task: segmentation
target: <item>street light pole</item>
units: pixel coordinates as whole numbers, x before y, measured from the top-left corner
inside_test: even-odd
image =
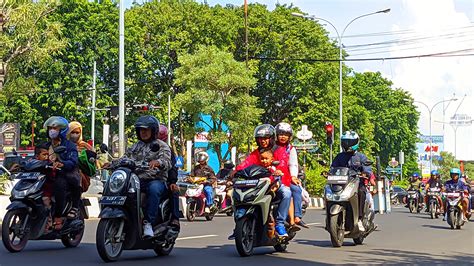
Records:
[[[440,101],[434,104],[431,108],[426,104],[420,101],[416,101],[416,100],[413,102],[417,102],[424,105],[428,110],[429,114],[429,131],[430,149],[430,173],[432,170],[432,112],[435,107],[439,104],[450,101],[455,101],[458,99],[454,98],[453,99],[445,100]]]
[[[125,117],[125,108],[124,87],[124,77],[125,73],[124,54],[124,14],[125,10],[124,1],[120,0],[119,3],[119,156],[122,156],[125,152],[125,125],[124,121]]]
[[[346,30],[355,20],[372,15],[383,13],[388,13],[392,9],[386,9],[366,14],[359,16],[351,20],[344,28],[341,35],[335,26],[329,21],[325,19],[314,16],[306,15],[299,13],[295,13],[297,12],[292,13],[293,16],[302,17],[309,20],[316,21],[320,20],[326,22],[333,27],[336,33],[338,38],[339,48],[339,128],[340,134],[339,138],[341,138],[343,134],[343,100],[342,102],[343,97],[342,82],[343,84],[342,77],[342,68],[343,64],[342,49],[343,45],[342,43],[342,39]],[[340,150],[342,153],[342,146],[340,146]]]

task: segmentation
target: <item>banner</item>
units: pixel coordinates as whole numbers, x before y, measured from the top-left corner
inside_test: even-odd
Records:
[[[3,123],[5,124],[0,124],[0,153],[3,153],[12,151],[13,149],[18,150],[20,145],[20,125],[17,123]]]

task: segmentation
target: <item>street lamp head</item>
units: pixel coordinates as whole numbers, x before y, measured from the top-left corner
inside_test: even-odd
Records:
[[[301,13],[296,12],[292,12],[291,15],[297,17],[305,17],[305,15]]]
[[[453,99],[450,100],[452,101],[457,101],[458,99],[457,98],[453,98]]]
[[[375,13],[388,13],[392,10],[389,8],[388,9],[382,10],[381,10]]]

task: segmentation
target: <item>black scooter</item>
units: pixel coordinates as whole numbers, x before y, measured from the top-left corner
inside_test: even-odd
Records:
[[[85,206],[90,206],[90,202],[86,199],[82,199],[79,207],[80,211],[77,219],[69,220],[65,217],[72,207],[72,198],[67,194],[67,202],[63,214],[63,226],[58,230],[48,226],[48,220],[51,219],[51,210],[54,210],[54,202],[51,209],[46,208],[42,199],[43,192],[42,188],[46,180],[46,176],[40,172],[49,166],[49,162],[32,159],[22,166],[22,171],[16,175],[12,173],[12,177],[19,180],[12,190],[10,199],[11,203],[7,208],[7,212],[4,217],[2,227],[2,241],[6,249],[13,253],[22,251],[29,240],[51,240],[60,239],[65,247],[75,247],[80,244],[84,231],[84,219],[88,219],[88,213]],[[55,153],[60,153],[65,151],[65,147],[60,147],[55,148]]]
[[[136,165],[134,161],[125,158],[118,161],[117,165],[112,167],[114,171],[104,186],[103,196],[100,201],[101,211],[99,216],[100,220],[96,232],[96,247],[101,258],[106,262],[116,261],[124,250],[153,249],[158,256],[170,255],[179,232],[173,229],[171,225],[171,206],[170,197],[163,197],[159,205],[157,220],[153,225],[154,236],[150,238],[143,238],[143,203],[142,194],[140,188],[140,181],[136,173],[148,169],[149,165]]]

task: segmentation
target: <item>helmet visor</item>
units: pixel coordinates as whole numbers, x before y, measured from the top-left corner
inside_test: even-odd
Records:
[[[358,140],[356,139],[342,139],[341,141],[341,145],[344,150],[347,150],[358,143]]]

